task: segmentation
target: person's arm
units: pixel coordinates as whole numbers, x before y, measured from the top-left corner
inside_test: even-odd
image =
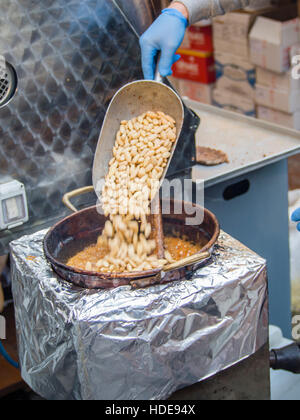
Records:
[[[154,80],[157,53],[161,51],[161,58],[159,68],[160,74],[164,77],[172,75],[172,66],[180,57],[176,53],[183,40],[187,26],[203,19],[247,6],[251,0],[182,0],[178,1],[173,1],[170,6],[162,11],[162,13],[142,36],[140,41],[142,56],[142,66],[145,79]]]
[[[171,3],[170,7],[178,10],[183,6],[188,16],[189,24],[193,24],[201,20],[201,19],[205,19],[219,15],[221,15],[231,11],[244,8],[248,6],[251,0],[180,0],[176,0]]]

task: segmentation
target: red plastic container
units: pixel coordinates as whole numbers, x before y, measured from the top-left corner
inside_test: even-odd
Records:
[[[213,53],[184,50],[180,49],[177,53],[181,55],[181,59],[173,65],[173,77],[198,82],[205,84],[210,84],[216,82],[216,77],[215,62],[214,58]]]
[[[204,52],[214,52],[213,37],[213,31],[211,23],[205,26],[198,24],[190,26],[187,30],[183,43],[181,47],[183,49],[187,49],[199,51]]]

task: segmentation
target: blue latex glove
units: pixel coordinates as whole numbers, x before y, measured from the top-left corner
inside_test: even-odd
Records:
[[[161,58],[159,66],[159,71],[162,77],[170,76],[172,73],[171,66],[181,57],[175,54],[182,42],[188,25],[188,20],[178,11],[174,9],[164,9],[161,14],[140,39],[140,44],[142,52],[142,65],[145,79],[149,80],[153,80],[155,76],[156,60],[158,52],[161,51]]]
[[[297,222],[300,222],[300,208],[298,209],[293,213],[292,217],[292,221]],[[298,223],[298,226],[297,227],[300,232],[300,223]]]

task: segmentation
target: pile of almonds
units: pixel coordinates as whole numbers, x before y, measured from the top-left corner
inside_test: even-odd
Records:
[[[96,270],[102,272],[121,272],[144,271],[162,267],[168,263],[174,262],[171,256],[166,250],[165,259],[161,260],[153,253],[156,247],[156,242],[151,237],[151,226],[147,218],[151,212],[150,206],[159,189],[159,183],[170,156],[170,151],[176,139],[176,125],[173,119],[162,112],[148,112],[129,121],[122,121],[113,151],[113,157],[109,164],[109,169],[102,192],[102,204],[105,216],[111,218],[106,223],[104,230],[98,241],[99,245],[108,246],[109,253],[96,264]]]

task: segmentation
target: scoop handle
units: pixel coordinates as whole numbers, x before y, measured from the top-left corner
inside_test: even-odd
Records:
[[[159,52],[157,59],[156,69],[155,74],[155,81],[163,84],[163,78],[160,73],[159,70],[159,65],[161,58],[161,52]]]

